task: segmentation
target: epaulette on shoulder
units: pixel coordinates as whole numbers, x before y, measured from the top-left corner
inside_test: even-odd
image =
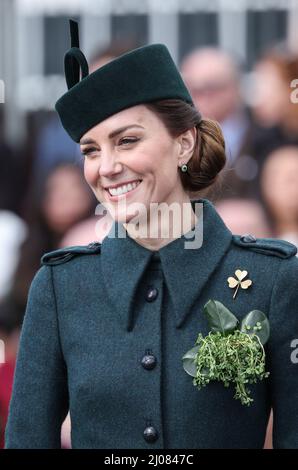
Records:
[[[101,249],[101,242],[92,242],[87,245],[77,246],[72,246],[59,249],[46,253],[42,256],[41,261],[41,265],[55,265],[64,263],[79,255],[91,254],[95,254],[100,253]]]
[[[279,239],[267,238],[257,238],[249,233],[245,235],[233,235],[232,239],[234,244],[241,247],[252,250],[252,251],[270,256],[275,256],[286,259],[296,255],[297,251],[296,246],[291,243],[284,240]]]

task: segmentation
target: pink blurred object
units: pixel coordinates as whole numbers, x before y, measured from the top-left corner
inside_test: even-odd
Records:
[[[93,241],[97,241],[102,242],[102,241],[108,233],[112,225],[112,218],[108,216],[103,217],[99,219],[99,218],[95,216],[78,223],[69,230],[63,238],[59,246],[62,247],[77,245],[86,245]]]
[[[4,448],[4,436],[5,428],[8,416],[9,403],[11,397],[14,373],[15,365],[15,359],[11,359],[0,365],[0,448]]]

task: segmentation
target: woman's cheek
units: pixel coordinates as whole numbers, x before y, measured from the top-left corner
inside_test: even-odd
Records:
[[[86,181],[89,186],[96,186],[98,178],[98,174],[97,174],[95,165],[92,165],[92,162],[85,160],[84,165],[84,176]]]

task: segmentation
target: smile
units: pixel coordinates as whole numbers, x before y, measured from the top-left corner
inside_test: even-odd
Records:
[[[141,180],[136,180],[136,181],[126,184],[117,187],[111,188],[107,188],[107,190],[111,196],[119,196],[127,193],[135,189],[141,182]]]

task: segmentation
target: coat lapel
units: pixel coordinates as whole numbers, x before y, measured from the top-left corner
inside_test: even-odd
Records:
[[[137,292],[137,288],[142,275],[150,261],[153,252],[143,247],[127,235],[125,238],[120,238],[119,234],[126,234],[125,228],[117,223],[113,223],[111,230],[106,238],[102,242],[101,258],[102,272],[104,283],[110,300],[120,317],[121,322],[123,326],[127,331],[131,331],[133,327],[133,306]],[[110,237],[111,233],[116,233],[117,237]]]
[[[174,308],[176,328],[181,328],[192,306],[200,294],[203,288],[227,251],[231,243],[232,235],[216,211],[211,202],[206,199],[192,201],[193,209],[198,202],[203,207],[196,228],[197,233],[201,234],[201,247],[187,249],[185,244],[191,241],[187,234],[173,241],[158,251],[165,279]],[[130,332],[133,328],[133,307],[137,293],[139,282],[151,259],[153,252],[143,247],[127,235],[122,225],[114,223],[109,235],[103,240],[101,253],[102,273],[105,286],[110,300],[119,315],[123,328]],[[114,239],[111,235],[115,230],[117,235]]]
[[[173,304],[176,320],[176,327],[180,328],[184,322],[192,306],[200,295],[202,290],[226,253],[231,243],[232,234],[225,225],[213,206],[208,200],[201,200],[192,202],[203,202],[203,218],[199,218],[199,233],[202,229],[202,242],[201,247],[190,249],[185,249],[185,237],[183,236],[164,247],[159,251],[163,270],[166,281]]]

